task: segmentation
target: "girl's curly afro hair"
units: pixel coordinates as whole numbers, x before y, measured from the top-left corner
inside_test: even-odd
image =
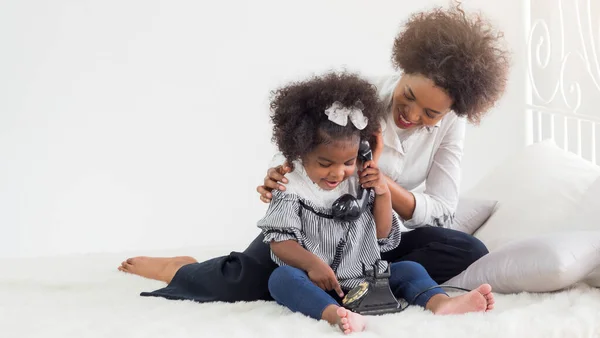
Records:
[[[500,45],[503,34],[494,30],[492,26],[479,15],[467,16],[459,4],[447,10],[437,8],[412,15],[396,38],[394,44],[392,58],[395,67],[409,74],[420,74],[430,79],[439,87],[444,89],[453,101],[452,109],[458,116],[465,116],[476,125],[484,112],[491,108],[504,92],[510,60],[508,54]]]
[[[355,74],[344,72],[340,73],[330,72],[320,76],[315,76],[299,82],[294,82],[272,92],[272,98],[270,106],[272,112],[271,119],[273,126],[273,140],[289,162],[300,159],[312,151],[318,145],[322,143],[354,138],[367,139],[380,128],[380,121],[385,112],[377,93],[376,87]],[[346,126],[340,126],[328,120],[325,110],[338,100],[344,107],[361,107],[363,114],[368,120],[368,125],[362,130],[356,129],[349,118]]]

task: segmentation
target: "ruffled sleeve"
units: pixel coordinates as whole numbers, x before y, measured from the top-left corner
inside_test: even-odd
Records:
[[[267,211],[264,217],[257,224],[258,228],[262,230],[264,237],[264,242],[268,244],[272,241],[279,242],[289,240],[294,240],[303,246],[303,241],[302,228],[300,214],[300,206],[298,198],[296,195],[287,194],[279,191],[273,191],[273,197],[270,203]]]
[[[392,211],[393,218],[392,219],[392,226],[389,234],[387,238],[378,239],[378,243],[380,247],[380,252],[385,252],[390,251],[396,248],[400,243],[401,237],[401,233],[400,226],[401,222],[398,214],[394,211]]]

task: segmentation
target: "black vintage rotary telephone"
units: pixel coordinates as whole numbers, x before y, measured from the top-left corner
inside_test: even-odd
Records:
[[[383,273],[379,273],[378,265],[379,261],[376,261],[371,270],[366,270],[365,263],[362,264],[363,274],[366,280],[358,286],[351,290],[344,298],[342,304],[347,308],[363,315],[375,315],[398,312],[403,310],[391,290],[389,284],[389,279],[390,275],[389,268]],[[357,220],[368,207],[368,203],[372,189],[364,189],[359,185],[356,197],[350,194],[346,194],[338,198],[332,205],[332,215],[334,219],[347,222]],[[360,142],[358,156],[362,163],[372,160],[372,153],[368,141],[364,140]],[[340,260],[345,240],[341,240],[338,246],[332,267],[335,272]]]
[[[332,205],[332,215],[334,219],[346,222],[356,221],[367,208],[368,203],[370,196],[370,189],[365,190],[359,185],[356,197],[350,194],[346,194],[339,197]],[[362,163],[372,160],[372,152],[368,141],[362,140],[359,145],[358,158]]]
[[[378,264],[379,260],[372,265],[372,269],[366,271],[364,263],[362,264],[365,281],[348,292],[342,301],[342,305],[346,308],[356,313],[363,315],[381,315],[400,312],[407,308],[408,304],[403,307],[401,305],[392,293],[389,283],[390,271],[389,265],[384,273],[379,273]],[[424,293],[433,289],[440,288],[450,288],[468,292],[472,290],[459,287],[444,285],[437,285],[421,291],[409,303],[414,304],[417,298]]]
[[[393,294],[389,285],[390,270],[389,265],[385,272],[379,274],[379,260],[372,265],[372,269],[366,270],[365,263],[362,264],[363,274],[365,281],[348,292],[342,301],[342,305],[352,311],[364,315],[379,315],[398,312],[404,310]]]

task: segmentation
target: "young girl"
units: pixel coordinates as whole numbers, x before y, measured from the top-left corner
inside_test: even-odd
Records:
[[[380,260],[380,253],[394,249],[400,242],[400,220],[392,208],[389,188],[374,161],[359,163],[357,159],[360,140],[369,138],[379,127],[379,121],[385,113],[374,87],[355,75],[331,73],[289,85],[276,91],[271,103],[274,140],[282,153],[295,169],[287,175],[289,182],[286,191],[273,191],[273,197],[265,216],[257,224],[264,234],[265,242],[270,244],[272,260],[279,265],[269,278],[269,291],[276,301],[294,311],[335,324],[346,334],[364,330],[366,323],[365,318],[340,306],[340,301],[344,294],[362,282],[362,263],[369,267],[376,263],[380,272],[386,271],[388,263]],[[433,287],[416,298],[414,303],[438,314],[454,314],[492,310],[494,302],[490,284],[485,284],[467,294],[451,298],[442,291],[418,262],[402,261],[391,264],[389,284],[395,296],[410,301],[423,290]],[[356,221],[338,221],[332,217],[332,203],[341,196],[348,193],[355,195],[359,183],[370,196],[368,207]]]

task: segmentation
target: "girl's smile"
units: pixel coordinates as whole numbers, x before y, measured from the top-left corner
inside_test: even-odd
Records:
[[[346,140],[329,142],[320,144],[310,153],[302,159],[303,165],[311,181],[318,185],[322,190],[332,190],[339,186],[339,184],[355,173],[359,144],[358,138],[352,138]]]

